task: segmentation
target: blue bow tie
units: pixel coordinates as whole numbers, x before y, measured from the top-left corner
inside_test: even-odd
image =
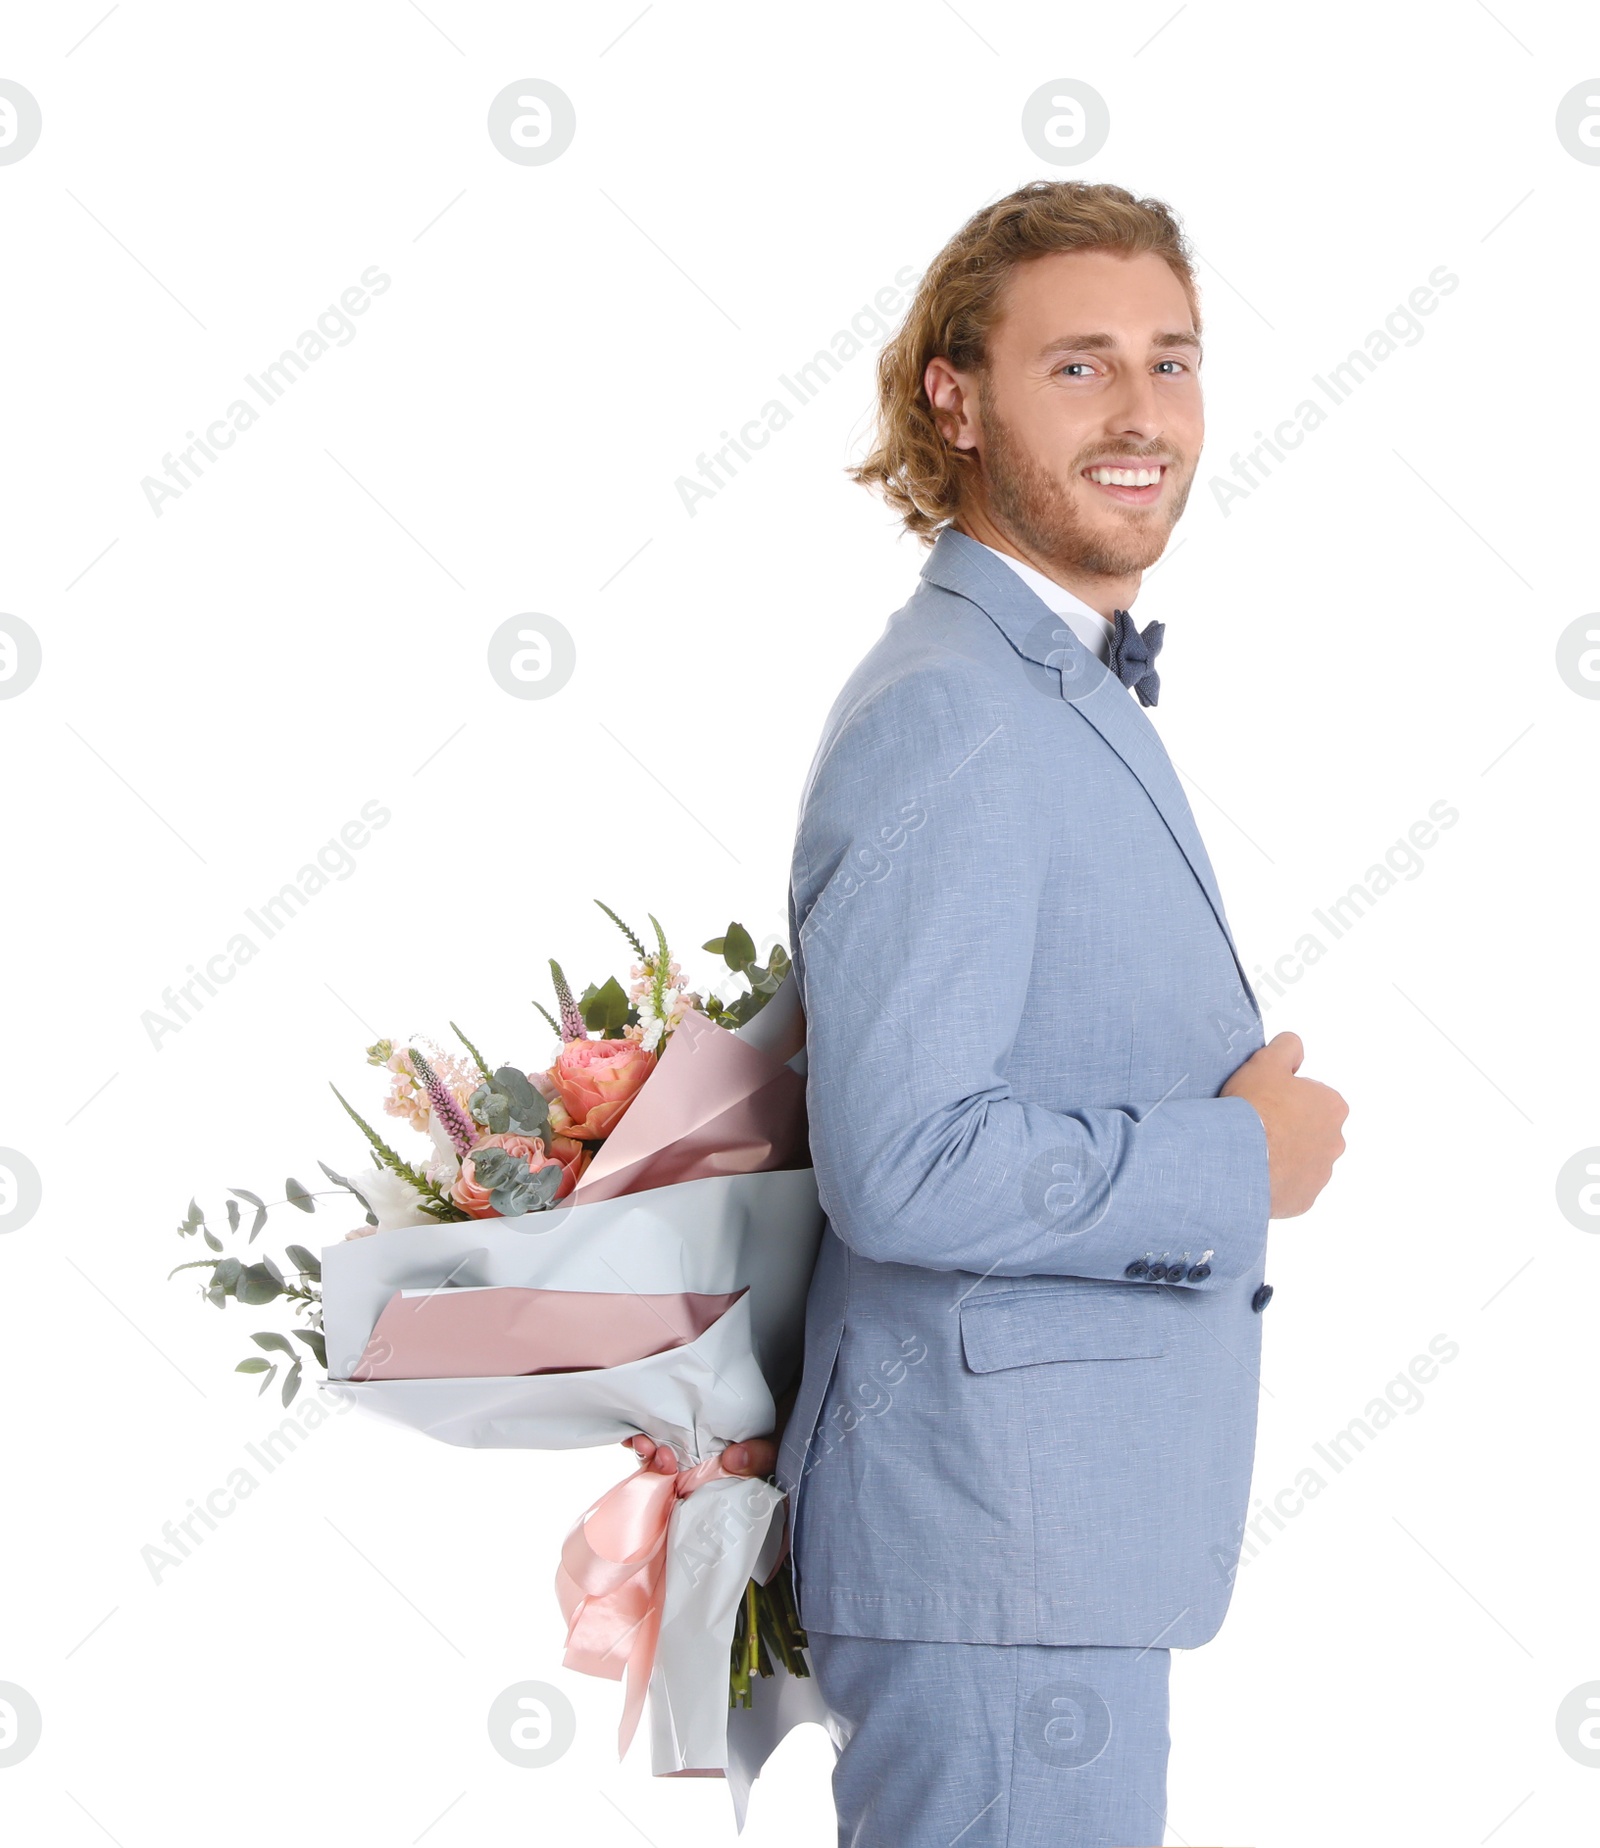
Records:
[[[1161,650],[1164,634],[1164,624],[1154,620],[1141,631],[1135,628],[1130,614],[1123,610],[1115,610],[1108,666],[1124,685],[1134,689],[1142,705],[1152,707],[1157,704],[1160,681],[1153,662]]]

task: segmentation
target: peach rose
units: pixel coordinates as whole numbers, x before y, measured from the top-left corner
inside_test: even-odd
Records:
[[[585,1147],[582,1143],[563,1135],[553,1135],[549,1142],[549,1154],[562,1163],[567,1173],[555,1197],[559,1200],[566,1197],[573,1189],[593,1158],[593,1151]]]
[[[526,1159],[530,1174],[557,1164],[565,1170],[555,1198],[559,1199],[572,1190],[577,1178],[572,1166],[555,1155],[547,1155],[542,1138],[507,1133],[483,1137],[462,1160],[460,1171],[449,1193],[453,1203],[475,1218],[499,1216],[490,1203],[490,1191],[475,1182],[472,1155],[482,1149],[493,1147]]]
[[[609,1134],[654,1068],[657,1056],[632,1039],[584,1039],[567,1042],[548,1073],[572,1122],[562,1126],[565,1135],[576,1140],[597,1140]]]

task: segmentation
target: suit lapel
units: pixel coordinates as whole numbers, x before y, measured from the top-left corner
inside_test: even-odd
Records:
[[[921,573],[925,579],[978,605],[1024,657],[1060,671],[1062,698],[1097,731],[1144,788],[1199,882],[1232,954],[1244,989],[1259,1015],[1260,1010],[1230,931],[1214,874],[1186,797],[1159,736],[1129,690],[1085,647],[1062,618],[1055,616],[1020,577],[968,536],[949,526],[941,532]]]

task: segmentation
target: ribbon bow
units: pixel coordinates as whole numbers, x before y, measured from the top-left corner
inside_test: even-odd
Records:
[[[1134,689],[1142,705],[1152,707],[1157,704],[1160,681],[1153,663],[1162,646],[1165,624],[1154,620],[1141,631],[1137,630],[1129,613],[1123,610],[1113,612],[1113,627],[1108,666],[1123,684]]]
[[[663,1611],[668,1528],[676,1501],[711,1481],[735,1476],[722,1465],[721,1454],[671,1474],[645,1465],[601,1495],[566,1535],[554,1584],[568,1627],[563,1665],[582,1673],[628,1682],[619,1734],[619,1755],[625,1755],[641,1715],[652,1672]]]

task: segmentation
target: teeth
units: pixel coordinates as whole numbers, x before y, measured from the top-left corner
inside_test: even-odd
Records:
[[[1161,466],[1132,470],[1101,467],[1089,470],[1090,479],[1102,485],[1115,485],[1129,487],[1142,487],[1159,483],[1163,472]]]

